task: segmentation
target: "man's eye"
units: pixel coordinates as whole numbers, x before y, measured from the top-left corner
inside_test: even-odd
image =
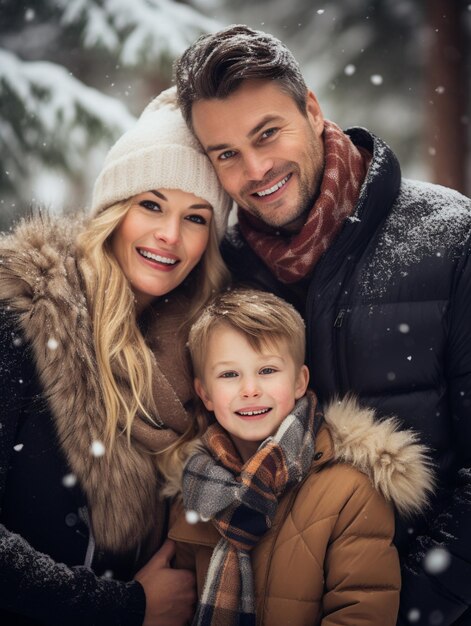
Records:
[[[160,206],[157,202],[150,200],[144,200],[139,203],[139,204],[145,208],[151,211],[158,211],[162,208]]]
[[[219,160],[226,160],[231,158],[235,155],[235,151],[231,150],[227,150],[220,154],[218,157]]]
[[[265,130],[261,135],[261,139],[262,139],[268,138],[274,135],[279,130],[276,128],[272,128]]]
[[[260,374],[261,374],[265,375],[275,373],[277,370],[275,368],[269,367],[265,367],[260,370]]]

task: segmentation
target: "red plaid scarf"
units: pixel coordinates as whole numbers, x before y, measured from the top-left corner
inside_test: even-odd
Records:
[[[222,536],[212,555],[202,595],[193,624],[200,626],[253,626],[255,622],[255,599],[250,552],[270,526],[276,512],[278,500],[289,487],[299,482],[309,471],[314,453],[315,436],[321,421],[321,414],[316,412],[316,398],[311,391],[296,404],[291,414],[285,418],[275,434],[264,441],[255,454],[247,462],[243,463],[228,434],[217,423],[210,426],[202,439],[207,451],[197,453],[189,459],[185,467],[183,481],[183,501],[186,510],[196,511],[202,519],[210,519]]]
[[[352,215],[360,193],[361,186],[366,175],[371,156],[366,150],[358,149],[336,124],[326,120],[324,130],[325,167],[319,195],[300,232],[290,237],[283,237],[254,216],[239,207],[238,212],[238,220],[241,231],[250,246],[281,282],[289,284],[301,280],[310,274],[320,257],[328,248],[347,217]]]

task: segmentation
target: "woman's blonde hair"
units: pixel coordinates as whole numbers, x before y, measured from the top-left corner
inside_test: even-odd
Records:
[[[107,427],[103,437],[111,449],[120,422],[125,423],[125,430],[129,439],[133,420],[139,412],[151,419],[157,414],[152,390],[153,357],[137,324],[134,294],[111,249],[111,237],[131,207],[131,200],[115,203],[92,218],[78,238],[78,245],[88,301],[91,313],[99,379],[102,389],[107,419]],[[220,290],[228,279],[228,272],[220,256],[214,220],[211,220],[209,241],[201,260],[191,273],[186,281],[191,297],[191,303],[187,322],[180,332],[187,333],[189,327],[212,295]],[[120,382],[117,378],[116,372],[126,376],[131,394],[123,393]]]

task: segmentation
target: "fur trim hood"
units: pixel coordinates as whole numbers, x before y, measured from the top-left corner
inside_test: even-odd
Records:
[[[102,441],[105,430],[106,417],[97,370],[92,325],[83,284],[83,275],[74,242],[84,223],[84,216],[55,218],[40,215],[20,222],[12,234],[0,236],[0,300],[15,316],[19,330],[31,348],[37,372],[54,421],[62,449],[87,498],[94,535],[98,548],[117,553],[133,550],[153,532],[162,515],[163,505],[160,499],[157,473],[153,457],[135,438],[129,446],[126,435],[117,436],[111,453],[101,456],[92,454],[92,442]],[[161,343],[162,351],[158,358],[176,361],[175,330],[184,318],[184,308],[170,297],[162,305],[163,315],[156,314],[146,335],[150,342]],[[182,383],[182,376],[175,383],[178,395],[168,400],[184,403],[189,397],[189,389]],[[166,332],[168,339],[159,341]]]
[[[401,430],[397,418],[376,419],[374,409],[362,408],[354,397],[350,396],[338,401],[333,401],[324,409],[324,421],[316,439],[316,455],[318,459],[313,462],[313,471],[318,471],[324,466],[332,462],[349,464],[368,476],[376,490],[394,505],[400,515],[407,517],[420,512],[427,506],[429,497],[434,488],[434,474],[427,447],[419,443],[417,435],[412,430]],[[174,455],[174,473],[169,478],[164,489],[167,496],[181,495],[183,466],[191,455],[204,450],[204,446],[199,439],[189,443]]]
[[[387,500],[392,502],[399,513],[405,517],[419,512],[427,506],[428,498],[434,487],[434,474],[426,446],[420,444],[416,433],[411,430],[401,430],[398,420],[393,417],[380,420],[376,419],[374,409],[361,407],[355,398],[347,397],[342,400],[333,402],[327,406],[324,414],[325,422],[329,429],[334,461],[347,463],[369,476],[374,486]]]

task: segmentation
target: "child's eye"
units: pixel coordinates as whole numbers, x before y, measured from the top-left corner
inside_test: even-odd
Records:
[[[224,372],[219,375],[220,378],[233,378],[238,376],[237,372],[233,371],[226,371],[228,372]]]
[[[160,205],[156,202],[151,200],[144,200],[139,203],[139,204],[145,208],[151,211],[160,211],[161,209]]]
[[[275,368],[271,367],[265,367],[261,369],[259,373],[265,375],[275,373],[277,370]]]

